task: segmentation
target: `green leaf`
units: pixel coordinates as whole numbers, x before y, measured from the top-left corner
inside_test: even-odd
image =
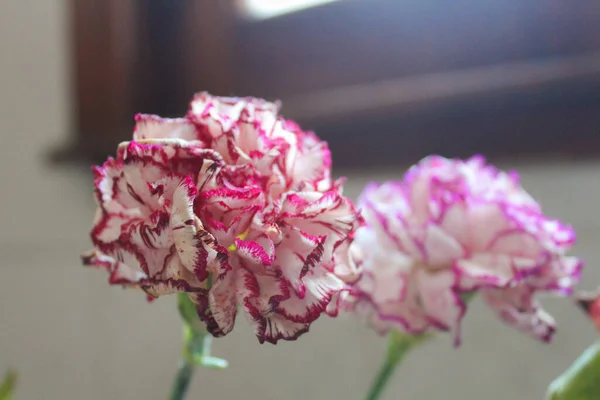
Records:
[[[596,400],[600,399],[600,342],[597,342],[584,351],[582,355],[559,377],[550,384],[547,398],[550,400]]]
[[[0,387],[0,400],[10,400],[14,391],[16,384],[17,380],[17,376],[16,372],[9,370],[5,375],[1,386]]]

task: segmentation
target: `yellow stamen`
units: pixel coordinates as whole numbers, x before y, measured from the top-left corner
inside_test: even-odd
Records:
[[[246,230],[246,231],[236,237],[236,238],[244,241],[248,233],[248,230]],[[235,243],[233,243],[226,249],[230,252],[235,252],[236,250],[236,248]]]

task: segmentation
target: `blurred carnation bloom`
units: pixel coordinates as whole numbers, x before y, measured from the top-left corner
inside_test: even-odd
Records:
[[[596,291],[586,292],[583,291],[576,294],[575,299],[577,303],[583,310],[586,314],[592,321],[598,330],[600,330],[600,287],[595,290]]]
[[[454,332],[456,345],[460,344],[460,323],[467,310],[466,297],[477,292],[503,321],[543,341],[549,341],[555,329],[554,319],[541,308],[536,299],[537,292],[549,292],[561,295],[569,294],[579,278],[582,264],[578,258],[564,256],[575,240],[574,230],[556,220],[544,216],[540,207],[521,187],[516,172],[505,173],[487,164],[482,157],[476,156],[465,161],[432,156],[423,160],[408,171],[403,181],[368,185],[358,201],[367,225],[357,230],[354,245],[362,258],[363,278],[356,283],[354,294],[347,299],[346,305],[365,315],[374,328],[382,334],[394,328],[416,335],[431,329]]]
[[[105,268],[110,274],[109,283],[140,288],[152,297],[178,292],[187,292],[209,332],[215,336],[223,336],[232,330],[239,306],[254,325],[259,341],[275,343],[280,339],[292,340],[308,330],[311,323],[325,311],[335,314],[338,298],[359,275],[347,253],[360,217],[351,201],[342,195],[342,181],[331,181],[331,155],[326,144],[311,133],[302,131],[297,125],[278,116],[278,105],[254,98],[221,98],[200,92],[192,101],[186,118],[166,119],[150,115],[137,115],[133,141],[120,144],[116,157],[95,168],[95,189],[98,208],[91,236],[95,249],[83,257],[86,264]]]

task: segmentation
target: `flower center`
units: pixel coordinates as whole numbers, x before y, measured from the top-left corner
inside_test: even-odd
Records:
[[[248,234],[248,230],[246,230],[246,231],[235,237],[237,238],[234,239],[244,240],[245,240]],[[235,240],[234,241],[231,245],[227,247],[227,250],[231,253],[235,252],[236,250]]]

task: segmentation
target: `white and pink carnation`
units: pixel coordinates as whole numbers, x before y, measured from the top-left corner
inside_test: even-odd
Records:
[[[331,181],[331,158],[326,143],[277,115],[278,105],[254,98],[221,98],[202,93],[193,98],[188,115],[184,118],[166,119],[150,115],[137,115],[133,141],[119,145],[116,158],[95,169],[96,198],[99,206],[91,236],[95,249],[84,257],[84,263],[108,269],[110,276],[109,283],[140,288],[153,297],[176,292],[186,292],[197,307],[199,316],[213,336],[223,336],[232,330],[239,307],[253,324],[260,342],[294,339],[309,329],[310,324],[326,310],[335,315],[338,296],[358,277],[358,269],[348,259],[347,252],[360,218],[352,202],[342,195],[341,181]]]
[[[486,164],[484,158],[476,156],[465,161],[430,156],[411,168],[402,181],[372,184],[365,189],[359,202],[366,224],[357,230],[353,245],[361,257],[363,275],[356,285],[347,305],[366,316],[375,329],[382,333],[395,329],[415,334],[433,330],[451,331],[455,334],[456,344],[460,343],[460,323],[467,310],[466,297],[477,292],[505,322],[544,341],[549,341],[556,327],[553,318],[543,310],[536,299],[536,293],[545,292],[567,295],[579,278],[582,264],[579,259],[565,255],[576,239],[573,230],[559,221],[546,217],[538,204],[521,186],[516,172],[506,173]]]

